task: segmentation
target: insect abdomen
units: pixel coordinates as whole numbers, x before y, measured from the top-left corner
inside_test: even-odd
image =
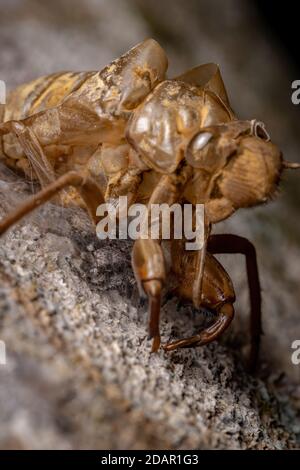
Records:
[[[39,112],[59,105],[63,99],[82,84],[85,80],[91,76],[94,72],[61,72],[39,78],[16,88],[16,89],[9,93],[5,108],[4,121],[15,119],[22,119]]]
[[[0,111],[0,122],[6,122],[12,120],[21,120],[40,112],[57,106],[73,91],[82,85],[94,72],[61,72],[42,77],[20,86],[8,94],[6,105],[2,111],[2,116]],[[25,157],[16,137],[12,134],[8,134],[2,137],[2,157],[10,167],[15,167],[16,160]]]

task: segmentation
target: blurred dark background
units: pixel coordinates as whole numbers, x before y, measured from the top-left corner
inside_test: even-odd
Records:
[[[277,42],[278,45],[281,45],[284,52],[294,64],[298,72],[300,68],[300,61],[298,41],[299,15],[299,4],[296,2],[274,2],[270,0],[254,0],[253,2],[260,16],[268,29],[270,34],[273,36],[273,40]],[[248,0],[250,4],[252,0]]]

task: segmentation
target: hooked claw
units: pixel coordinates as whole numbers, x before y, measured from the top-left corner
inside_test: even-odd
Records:
[[[202,344],[201,340],[198,335],[198,337],[194,337],[178,340],[167,344],[162,346],[165,351],[172,351],[179,348],[189,347],[196,344],[197,342],[197,346],[201,346]],[[203,344],[206,344],[204,341]]]

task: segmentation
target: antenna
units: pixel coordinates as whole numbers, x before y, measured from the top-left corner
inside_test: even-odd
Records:
[[[282,167],[285,169],[300,169],[300,163],[289,162],[287,161],[283,161],[282,163]]]

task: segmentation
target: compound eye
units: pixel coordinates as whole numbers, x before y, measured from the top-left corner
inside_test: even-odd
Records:
[[[255,120],[252,120],[251,123],[251,134],[262,139],[267,142],[270,141],[270,136],[267,131],[263,122]]]
[[[192,141],[190,149],[194,152],[196,152],[202,150],[207,144],[211,139],[214,136],[209,132],[201,132],[203,133],[199,133],[197,136],[196,135]]]
[[[201,168],[206,165],[206,161],[205,152],[203,153],[202,151],[213,137],[213,134],[209,132],[201,132],[192,139],[187,148],[186,157],[187,162],[194,168]]]

